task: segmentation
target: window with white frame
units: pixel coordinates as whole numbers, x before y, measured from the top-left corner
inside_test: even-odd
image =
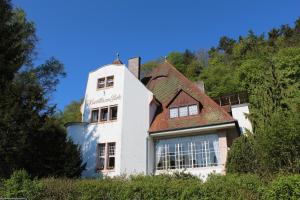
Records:
[[[182,106],[184,107],[179,107],[179,116],[181,117],[188,116],[188,110],[187,106]]]
[[[105,162],[106,158],[105,154],[106,150],[106,145],[105,143],[101,143],[99,144],[98,145],[99,157],[98,166],[99,164],[98,168],[99,170],[103,170],[105,167]]]
[[[108,143],[108,158],[107,165],[107,169],[114,169],[115,165],[115,143]]]
[[[184,137],[180,138],[166,139],[158,140],[155,144],[155,151],[156,161],[155,165],[157,170],[181,169],[192,168],[209,167],[214,166],[218,166],[220,160],[219,155],[219,148],[218,137],[215,133],[211,135],[202,136]]]
[[[174,118],[181,117],[189,116],[198,115],[199,113],[198,105],[196,104],[192,105],[190,105],[177,107],[173,107],[169,108],[169,112],[170,118]]]
[[[170,113],[170,118],[174,118],[178,117],[178,108],[171,108],[169,109]]]
[[[190,105],[189,108],[189,115],[197,115],[198,113],[198,107],[195,103],[195,105]]]
[[[112,143],[102,143],[98,144],[98,165],[97,169],[100,170],[113,170],[115,167],[115,146],[116,148],[115,142],[110,142]]]

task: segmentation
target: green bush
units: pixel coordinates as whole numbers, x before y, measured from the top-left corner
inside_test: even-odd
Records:
[[[18,170],[20,171],[15,171],[11,176],[11,177],[3,182],[2,191],[3,192],[0,192],[1,196],[5,197],[6,198],[13,198],[24,197],[31,200],[38,199],[40,199],[40,197],[42,190],[42,186],[40,182],[36,180],[31,180],[28,174],[25,170]]]
[[[259,168],[258,165],[257,156],[255,152],[253,135],[249,132],[248,135],[243,135],[236,139],[235,140],[228,154],[228,157],[226,165],[226,171],[230,173],[254,173],[258,172]]]
[[[147,176],[140,175],[136,176],[108,178],[104,179],[59,179],[51,178],[36,180],[31,180],[26,171],[17,171],[8,179],[0,182],[0,197],[26,197],[31,200],[39,199],[48,200],[126,200],[130,199],[139,200],[230,200],[290,200],[300,199],[300,175],[280,176],[270,181],[265,180],[254,174],[244,174],[210,175],[205,183],[197,178],[187,174],[182,174]]]
[[[265,190],[264,195],[264,199],[273,200],[296,200],[300,199],[300,175],[292,175],[288,176],[281,176],[276,179],[270,183],[269,187]]]
[[[238,200],[238,199],[242,200],[246,199],[249,200],[253,200],[260,199],[262,193],[261,191],[263,187],[263,183],[260,178],[256,175],[246,174],[242,175],[236,174],[227,174],[226,176],[220,175],[210,175],[204,185],[204,199],[211,200]]]

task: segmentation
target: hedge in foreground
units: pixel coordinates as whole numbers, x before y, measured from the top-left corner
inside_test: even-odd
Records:
[[[210,176],[205,183],[194,177],[185,175],[180,175],[140,176],[136,176],[128,178],[120,177],[102,180],[92,179],[56,179],[52,178],[37,180],[30,180],[28,175],[24,172],[20,173],[16,172],[11,178],[0,183],[0,197],[22,197],[26,196],[30,199],[67,200],[71,199],[92,200],[120,200],[133,199],[140,200],[144,199],[155,200],[171,200],[175,199],[186,200],[194,199],[215,200],[233,200],[244,199],[248,200],[265,199],[300,199],[300,175],[280,176],[268,183],[263,181],[259,176],[248,174],[241,175],[235,174],[229,174],[225,176],[215,175]]]

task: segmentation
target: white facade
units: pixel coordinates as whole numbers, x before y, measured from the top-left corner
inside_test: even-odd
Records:
[[[232,105],[231,108],[233,118],[235,118],[238,122],[242,133],[245,133],[246,129],[247,129],[252,132],[252,126],[250,121],[247,117],[247,114],[249,114],[249,104],[247,103],[242,104]]]
[[[145,173],[147,168],[146,164],[147,142],[148,131],[149,125],[150,109],[146,109],[149,105],[154,95],[123,65],[106,65],[90,73],[89,75],[83,107],[83,122],[88,122],[81,124],[77,123],[67,127],[67,131],[74,142],[81,145],[84,162],[87,162],[87,167],[82,176],[89,177],[96,175],[97,145],[101,143],[115,143],[115,168],[112,170],[102,170],[103,175],[113,176],[125,173]],[[91,119],[91,110],[96,108],[107,107],[105,106],[118,105],[117,119],[112,121],[93,123],[89,123]],[[114,76],[114,86],[109,88],[97,89],[97,80],[102,77],[107,77]]]

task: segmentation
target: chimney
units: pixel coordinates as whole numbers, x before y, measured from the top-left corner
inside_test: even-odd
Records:
[[[141,58],[139,57],[135,57],[128,60],[128,68],[130,72],[134,74],[134,76],[138,79],[140,79],[140,72]]]
[[[195,83],[198,88],[204,93],[205,93],[205,91],[204,82],[201,80],[197,81]]]

